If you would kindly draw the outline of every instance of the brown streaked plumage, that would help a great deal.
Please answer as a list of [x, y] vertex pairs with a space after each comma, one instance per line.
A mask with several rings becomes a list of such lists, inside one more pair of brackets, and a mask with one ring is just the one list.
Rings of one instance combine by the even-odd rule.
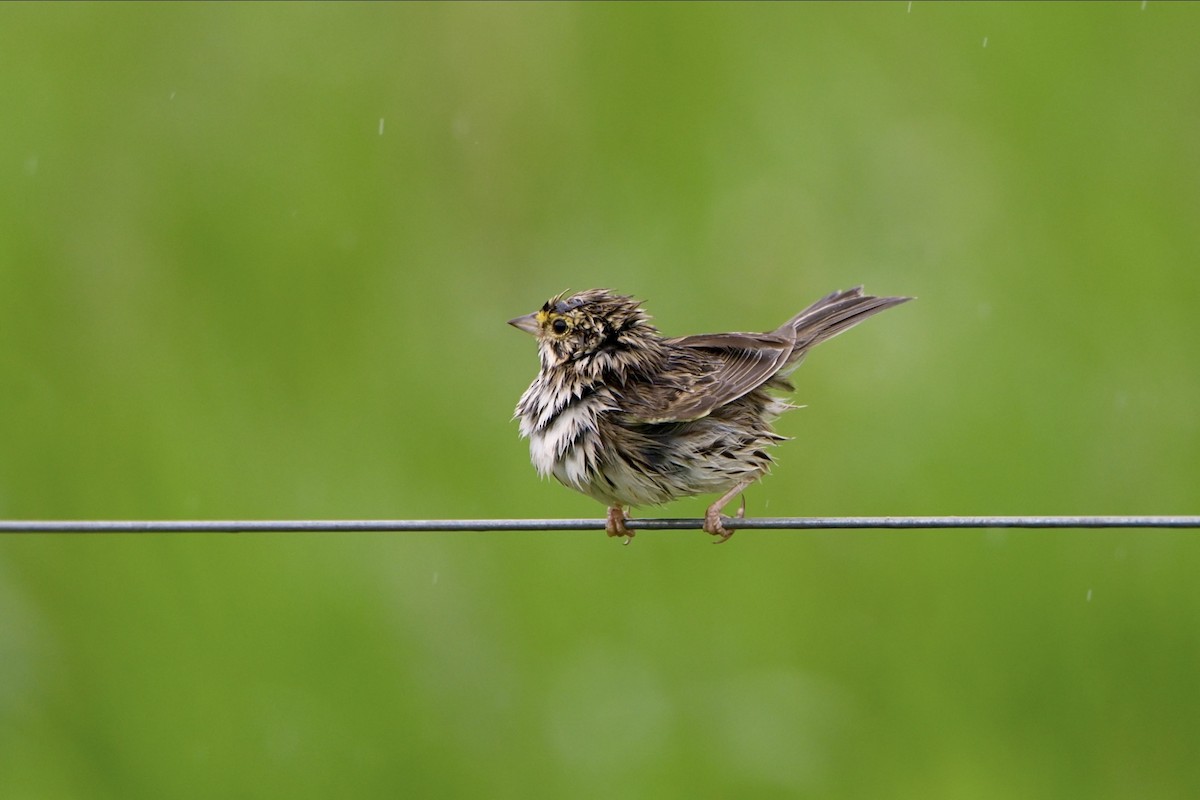
[[515, 408], [522, 436], [530, 440], [531, 458], [538, 471], [608, 505], [607, 535], [632, 537], [626, 525], [625, 507], [660, 504], [681, 497], [710, 493], [722, 495], [706, 510], [704, 530], [724, 541], [732, 534], [720, 519], [723, 506], [772, 466], [768, 448], [781, 440], [769, 423], [792, 406], [769, 393], [793, 390], [787, 378], [812, 347], [911, 297], [868, 297], [859, 287], [828, 295], [769, 333], [723, 333], [670, 338], [662, 337], [636, 300], [602, 288], [551, 298], [540, 310], [509, 322], [537, 338], [541, 370]]

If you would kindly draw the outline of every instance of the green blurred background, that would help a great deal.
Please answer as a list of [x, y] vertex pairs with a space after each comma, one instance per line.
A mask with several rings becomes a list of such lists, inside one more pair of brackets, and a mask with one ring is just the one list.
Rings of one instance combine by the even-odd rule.
[[[641, 297], [667, 333], [770, 329], [820, 295], [853, 285], [920, 298], [819, 349], [803, 367], [775, 473], [746, 495], [751, 515], [1198, 513], [1200, 489], [1200, 4], [937, 4], [410, 5], [3, 4], [0, 30], [0, 518], [599, 518], [599, 504], [536, 477], [510, 413], [537, 368], [532, 340], [503, 324], [562, 289], [610, 286]], [[717, 548], [701, 532], [644, 533], [626, 548], [596, 532], [105, 537], [5, 536], [0, 542], [0, 796], [7, 798], [315, 797], [1184, 797], [1200, 792], [1200, 542], [1188, 531], [838, 532], [745, 532]], [[642, 513], [697, 516], [710, 497]]]

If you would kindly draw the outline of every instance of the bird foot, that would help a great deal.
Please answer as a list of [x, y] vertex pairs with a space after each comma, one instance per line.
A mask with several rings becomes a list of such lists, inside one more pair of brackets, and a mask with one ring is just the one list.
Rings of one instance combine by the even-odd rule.
[[[722, 511], [723, 503], [719, 501], [707, 509], [704, 520], [703, 530], [712, 535], [718, 537], [713, 543], [718, 544], [725, 542], [732, 536], [734, 531], [727, 528], [722, 522], [723, 518]], [[734, 519], [743, 519], [745, 515], [745, 499], [743, 495]]]
[[634, 535], [634, 531], [630, 530], [626, 525], [626, 521], [627, 517], [623, 508], [619, 506], [613, 506], [608, 509], [607, 513], [605, 529], [607, 536], [612, 537], [624, 537], [626, 546], [630, 542]]

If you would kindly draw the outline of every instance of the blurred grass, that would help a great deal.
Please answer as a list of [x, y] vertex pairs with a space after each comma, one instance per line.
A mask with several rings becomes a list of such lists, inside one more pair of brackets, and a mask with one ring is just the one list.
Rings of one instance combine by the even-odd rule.
[[[803, 409], [784, 418], [778, 471], [748, 493], [750, 514], [1195, 513], [1200, 474], [1199, 273], [1200, 7], [1193, 4], [893, 4], [4, 4], [0, 16], [0, 476], [0, 514], [9, 518], [598, 516], [596, 503], [535, 477], [509, 414], [536, 367], [531, 343], [502, 324], [566, 287], [611, 286], [644, 298], [666, 332], [769, 328], [828, 290], [854, 285], [921, 298], [815, 353], [797, 375]], [[7, 796], [112, 798], [416, 793], [458, 796], [1180, 797], [1198, 789], [1195, 671], [1200, 655], [1200, 549], [1186, 532], [748, 533], [717, 549], [690, 533], [641, 534], [629, 549], [587, 534], [7, 539], [0, 543], [0, 769]], [[701, 497], [665, 508], [672, 517], [700, 512]]]

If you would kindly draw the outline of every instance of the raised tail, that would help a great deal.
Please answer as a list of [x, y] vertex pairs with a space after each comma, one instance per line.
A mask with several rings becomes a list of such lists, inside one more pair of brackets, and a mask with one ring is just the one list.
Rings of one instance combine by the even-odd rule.
[[835, 292], [817, 301], [784, 324], [783, 329], [790, 327], [795, 331], [796, 337], [793, 360], [797, 358], [813, 346], [837, 335], [882, 311], [913, 299], [909, 297], [877, 297], [864, 295], [861, 286], [847, 290]]

